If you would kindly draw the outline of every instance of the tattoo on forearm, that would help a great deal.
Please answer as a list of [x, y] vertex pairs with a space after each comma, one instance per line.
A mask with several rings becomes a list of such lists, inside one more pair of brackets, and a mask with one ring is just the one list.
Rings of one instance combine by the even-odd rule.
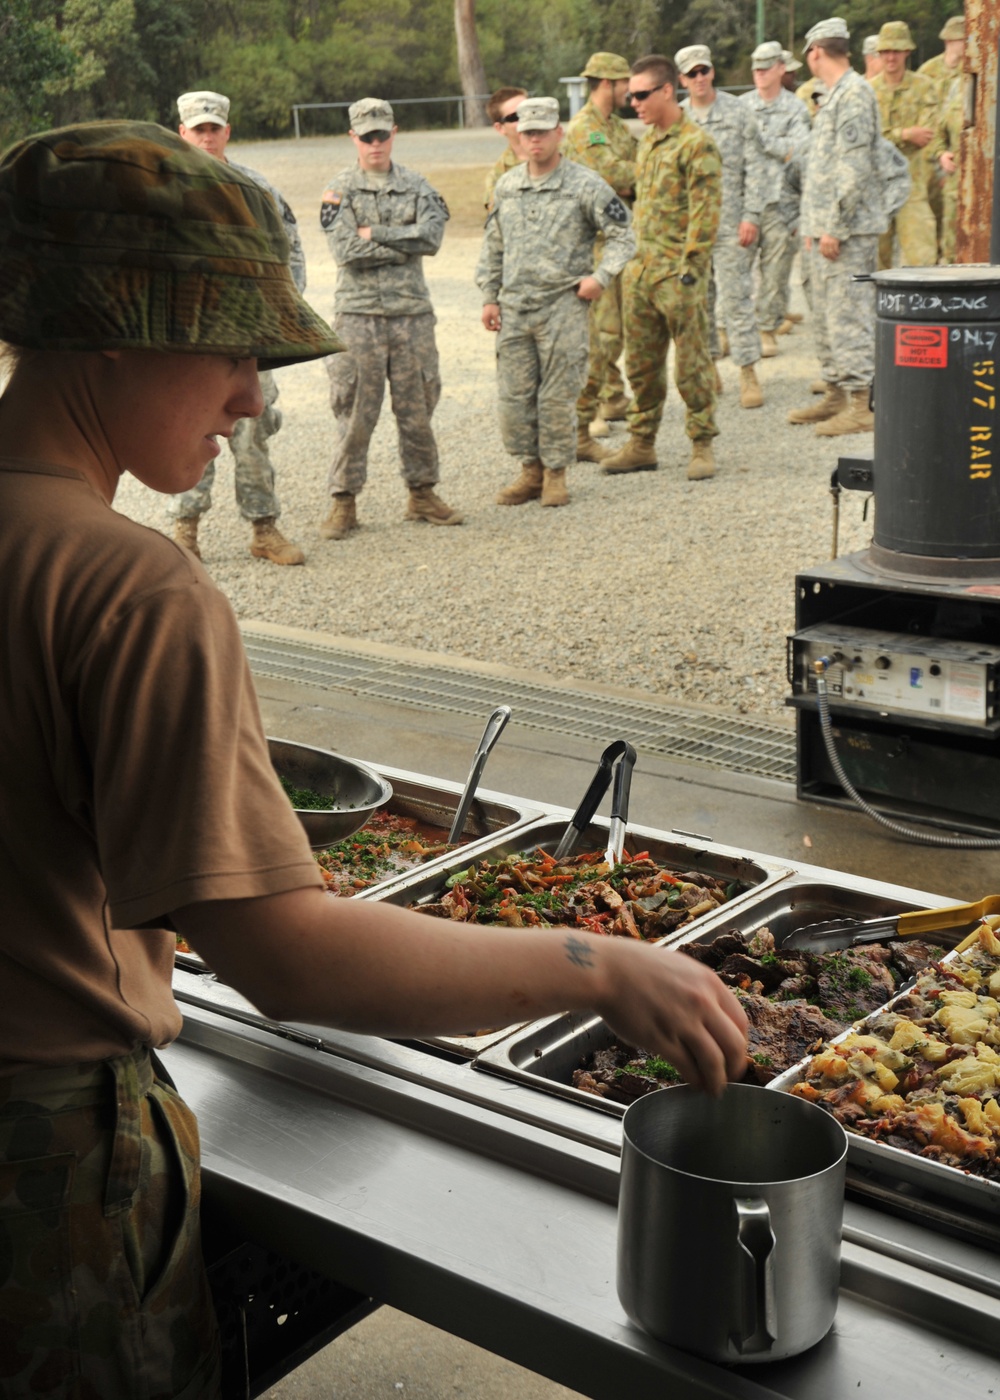
[[587, 943], [571, 935], [566, 938], [565, 947], [567, 956], [569, 961], [578, 967], [589, 968], [593, 966], [593, 951]]

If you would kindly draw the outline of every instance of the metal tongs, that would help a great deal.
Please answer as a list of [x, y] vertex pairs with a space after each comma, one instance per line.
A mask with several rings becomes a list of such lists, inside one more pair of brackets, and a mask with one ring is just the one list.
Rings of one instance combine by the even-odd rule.
[[603, 752], [596, 773], [553, 854], [556, 861], [565, 858], [575, 850], [609, 787], [614, 767], [614, 784], [608, 846], [604, 857], [610, 866], [621, 862], [626, 831], [632, 770], [636, 761], [636, 751], [627, 741], [620, 739], [611, 743]]
[[[990, 914], [1000, 913], [1000, 896], [985, 896], [979, 902], [953, 905], [934, 910], [909, 912], [868, 921], [840, 919], [809, 925], [795, 931], [781, 941], [781, 949], [802, 948], [817, 951], [863, 945], [887, 938], [904, 939], [935, 934], [935, 940], [943, 944], [957, 944], [962, 936], [961, 931]], [[947, 930], [959, 930], [948, 937], [938, 939], [937, 934]]]
[[494, 709], [488, 720], [482, 737], [473, 758], [473, 762], [448, 835], [448, 843], [454, 843], [460, 839], [465, 823], [488, 757], [492, 749], [511, 716], [511, 707], [502, 705]]

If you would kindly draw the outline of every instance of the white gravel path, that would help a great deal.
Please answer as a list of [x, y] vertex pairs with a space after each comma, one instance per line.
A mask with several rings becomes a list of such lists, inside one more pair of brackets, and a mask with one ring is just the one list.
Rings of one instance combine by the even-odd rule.
[[[728, 359], [720, 363], [725, 390], [719, 405], [718, 474], [710, 483], [687, 483], [684, 472], [688, 454], [681, 405], [672, 383], [658, 445], [661, 470], [614, 479], [583, 463], [570, 474], [571, 506], [557, 510], [495, 506], [495, 493], [517, 470], [503, 450], [497, 423], [493, 340], [479, 325], [480, 299], [472, 277], [480, 243], [475, 233], [449, 230], [441, 253], [425, 265], [437, 316], [444, 393], [435, 420], [442, 462], [441, 495], [465, 513], [466, 524], [446, 529], [403, 523], [406, 492], [399, 476], [394, 423], [387, 402], [372, 443], [368, 487], [358, 501], [363, 528], [344, 542], [323, 542], [316, 526], [328, 507], [325, 483], [333, 431], [323, 364], [293, 366], [278, 373], [284, 425], [272, 442], [285, 533], [306, 548], [306, 566], [283, 569], [249, 557], [249, 529], [235, 507], [229, 454], [220, 459], [213, 509], [200, 528], [205, 563], [241, 618], [293, 625], [359, 639], [422, 648], [478, 661], [501, 661], [583, 686], [596, 681], [745, 713], [785, 716], [785, 635], [794, 626], [794, 574], [831, 557], [830, 476], [839, 455], [872, 451], [871, 435], [819, 440], [810, 428], [787, 425], [787, 410], [809, 400], [808, 382], [819, 372], [807, 323], [781, 342], [782, 354], [758, 367], [766, 401], [759, 411], [738, 408], [738, 372]], [[352, 157], [345, 137], [233, 146], [234, 157], [264, 172], [283, 190], [300, 219], [309, 264], [309, 298], [321, 313], [330, 314], [335, 271], [318, 227], [318, 198], [326, 178]], [[497, 146], [492, 132], [409, 133], [397, 138], [396, 158], [421, 170], [459, 164], [477, 188]], [[163, 501], [127, 476], [115, 501], [124, 514], [167, 531]], [[863, 549], [871, 538], [860, 492], [842, 496], [840, 552]], [[794, 306], [806, 310], [798, 288]]]

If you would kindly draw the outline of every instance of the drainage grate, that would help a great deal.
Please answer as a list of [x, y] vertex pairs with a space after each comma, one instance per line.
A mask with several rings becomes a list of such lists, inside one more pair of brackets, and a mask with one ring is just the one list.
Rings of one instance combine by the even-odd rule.
[[726, 715], [706, 715], [679, 705], [654, 705], [640, 701], [487, 676], [457, 668], [423, 665], [301, 642], [285, 641], [244, 629], [243, 639], [253, 672], [260, 675], [433, 710], [483, 717], [500, 699], [511, 706], [516, 724], [604, 744], [613, 735], [625, 735], [636, 747], [661, 756], [762, 777], [791, 781], [795, 779], [795, 741], [793, 732], [783, 726]]

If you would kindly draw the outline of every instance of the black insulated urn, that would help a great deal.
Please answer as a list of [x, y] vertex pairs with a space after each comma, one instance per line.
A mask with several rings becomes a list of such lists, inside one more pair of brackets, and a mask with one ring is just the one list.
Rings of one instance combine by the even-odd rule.
[[871, 563], [891, 571], [940, 573], [943, 561], [967, 561], [947, 572], [1000, 572], [1000, 416], [997, 411], [1000, 356], [1000, 266], [964, 265], [945, 267], [892, 269], [876, 273], [875, 449], [874, 474], [876, 505]]

